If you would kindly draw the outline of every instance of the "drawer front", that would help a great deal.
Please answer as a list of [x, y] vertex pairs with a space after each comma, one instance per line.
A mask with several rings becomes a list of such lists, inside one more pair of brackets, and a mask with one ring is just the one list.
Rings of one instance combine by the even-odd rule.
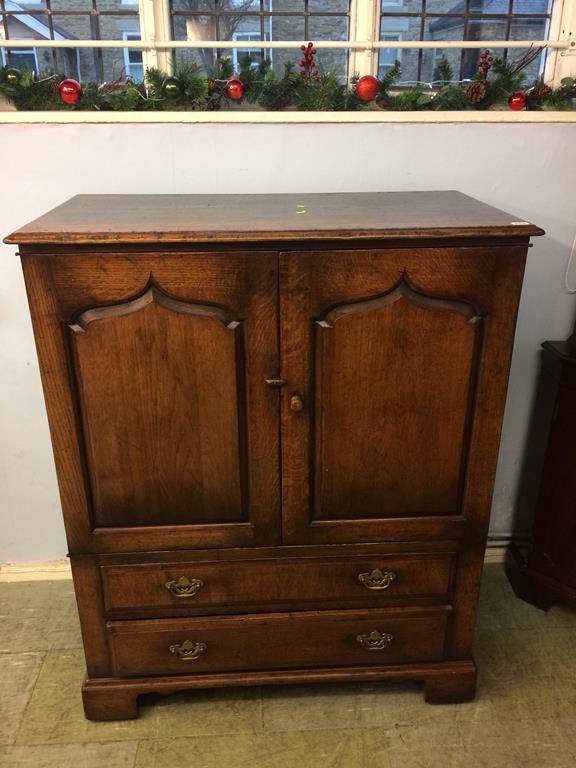
[[441, 660], [444, 656], [446, 631], [450, 609], [445, 607], [411, 611], [407, 609], [314, 612], [306, 613], [122, 622], [109, 622], [108, 627], [114, 673], [120, 676], [174, 674], [198, 674], [212, 672], [342, 666], [380, 665]]
[[109, 616], [149, 616], [252, 612], [266, 610], [287, 610], [297, 605], [299, 610], [320, 607], [343, 607], [387, 605], [401, 598], [404, 604], [408, 598], [427, 599], [448, 603], [453, 565], [453, 554], [434, 555], [376, 556], [341, 559], [274, 559], [232, 562], [191, 562], [158, 564], [112, 565], [101, 567], [106, 610]]

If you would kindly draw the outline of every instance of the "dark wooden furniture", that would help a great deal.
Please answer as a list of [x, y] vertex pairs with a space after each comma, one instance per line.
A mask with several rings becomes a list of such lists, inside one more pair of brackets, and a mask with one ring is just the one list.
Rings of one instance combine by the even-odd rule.
[[40, 361], [86, 652], [85, 711], [91, 720], [136, 717], [138, 694], [202, 687], [316, 681], [411, 679], [424, 681], [428, 702], [456, 702], [474, 696], [476, 671], [471, 648], [516, 314], [529, 238], [542, 230], [456, 192], [419, 193], [211, 196], [79, 196], [10, 236], [5, 242], [19, 243]]
[[543, 344], [542, 370], [537, 405], [548, 422], [548, 440], [542, 473], [530, 547], [526, 560], [517, 546], [511, 546], [507, 567], [508, 574], [517, 596], [545, 610], [563, 601], [576, 606], [576, 454], [574, 450], [574, 436], [576, 432], [576, 337], [566, 342], [548, 341]]

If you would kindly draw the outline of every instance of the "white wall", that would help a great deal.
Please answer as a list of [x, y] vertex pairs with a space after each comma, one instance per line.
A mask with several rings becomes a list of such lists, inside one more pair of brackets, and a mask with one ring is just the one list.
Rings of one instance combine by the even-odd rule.
[[[510, 533], [514, 523], [514, 503], [537, 369], [539, 344], [546, 338], [565, 338], [571, 332], [576, 299], [562, 291], [562, 276], [576, 224], [576, 199], [572, 174], [576, 171], [576, 125], [512, 125], [234, 125], [5, 125], [0, 125], [1, 169], [0, 234], [5, 235], [76, 193], [111, 193], [361, 191], [458, 189], [542, 226], [548, 232], [530, 250], [520, 314], [493, 510], [492, 534]], [[0, 246], [0, 562], [60, 558], [66, 550], [47, 426], [32, 335], [20, 267], [12, 247]], [[521, 519], [516, 529], [527, 527]]]

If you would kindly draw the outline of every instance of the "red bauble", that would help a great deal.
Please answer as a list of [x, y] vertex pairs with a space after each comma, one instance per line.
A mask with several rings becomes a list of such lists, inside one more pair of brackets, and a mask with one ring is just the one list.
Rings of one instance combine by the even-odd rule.
[[508, 104], [511, 110], [515, 111], [519, 111], [525, 108], [526, 104], [526, 93], [519, 91], [512, 93], [508, 100]]
[[380, 83], [376, 77], [369, 75], [365, 75], [359, 79], [356, 85], [356, 94], [362, 101], [371, 101], [376, 97], [380, 89]]
[[73, 105], [76, 104], [82, 95], [82, 88], [79, 82], [73, 79], [66, 79], [61, 82], [59, 86], [59, 91], [61, 99], [67, 104]]
[[229, 98], [236, 100], [242, 99], [244, 92], [244, 85], [239, 78], [233, 78], [229, 80], [226, 86], [226, 92]]

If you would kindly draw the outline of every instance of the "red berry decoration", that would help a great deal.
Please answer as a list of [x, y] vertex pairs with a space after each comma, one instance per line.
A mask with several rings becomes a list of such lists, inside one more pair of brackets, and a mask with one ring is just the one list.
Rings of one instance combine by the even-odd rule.
[[243, 98], [244, 92], [244, 85], [240, 79], [235, 77], [228, 81], [226, 88], [226, 92], [228, 97], [234, 100], [239, 100]]
[[64, 79], [59, 86], [59, 91], [62, 101], [70, 105], [76, 104], [82, 96], [82, 88], [80, 83], [73, 79]]
[[364, 101], [370, 101], [377, 97], [380, 89], [380, 83], [376, 77], [369, 75], [365, 75], [358, 80], [355, 90], [357, 97]]
[[490, 52], [487, 48], [483, 53], [480, 54], [478, 66], [478, 71], [480, 75], [482, 81], [486, 81], [489, 72], [492, 66], [493, 58], [490, 54]]
[[526, 93], [519, 91], [511, 94], [508, 100], [508, 104], [511, 110], [516, 111], [520, 111], [524, 109], [526, 105]]
[[307, 46], [303, 45], [302, 44], [301, 49], [303, 56], [299, 63], [301, 68], [300, 74], [304, 79], [306, 87], [313, 82], [319, 82], [319, 71], [316, 69], [315, 58], [317, 52], [312, 42], [309, 42]]

